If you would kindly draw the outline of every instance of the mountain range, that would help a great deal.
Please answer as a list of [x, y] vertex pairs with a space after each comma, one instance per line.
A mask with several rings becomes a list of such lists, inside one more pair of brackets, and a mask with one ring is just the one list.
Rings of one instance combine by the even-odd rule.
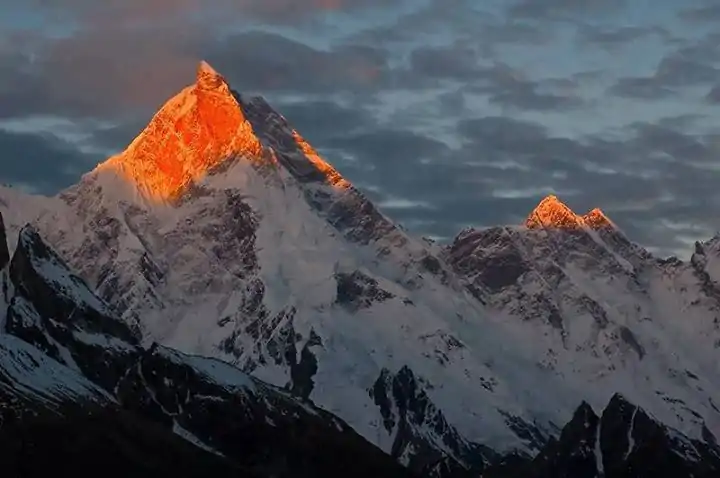
[[[720, 237], [697, 244], [690, 261], [657, 258], [630, 240], [599, 208], [579, 216], [553, 195], [543, 199], [522, 225], [463, 230], [446, 246], [411, 237], [319, 155], [295, 129], [262, 98], [242, 96], [204, 61], [198, 68], [196, 81], [167, 102], [126, 150], [98, 165], [75, 185], [52, 197], [30, 195], [12, 188], [0, 188], [0, 207], [4, 220], [0, 258], [3, 286], [0, 343], [0, 458], [19, 476], [41, 476], [36, 457], [64, 455], [120, 474], [160, 472], [170, 476], [195, 476], [213, 469], [222, 476], [300, 476], [651, 477], [662, 471], [678, 477], [720, 476], [720, 361]], [[69, 423], [76, 434], [64, 438]]]

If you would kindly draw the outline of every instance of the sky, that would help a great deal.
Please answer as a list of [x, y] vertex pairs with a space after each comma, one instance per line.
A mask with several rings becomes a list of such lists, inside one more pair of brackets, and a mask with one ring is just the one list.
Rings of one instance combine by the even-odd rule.
[[205, 58], [242, 94], [262, 95], [335, 166], [389, 215], [413, 233], [450, 241], [464, 227], [521, 223], [542, 197], [553, 192], [578, 213], [600, 206], [632, 239], [660, 255], [689, 256], [694, 241], [709, 239], [720, 227], [720, 13], [720, 0], [263, 0], [62, 0], [0, 0], [0, 182], [51, 195], [70, 185], [106, 157], [125, 148], [167, 99], [193, 80], [198, 61]]

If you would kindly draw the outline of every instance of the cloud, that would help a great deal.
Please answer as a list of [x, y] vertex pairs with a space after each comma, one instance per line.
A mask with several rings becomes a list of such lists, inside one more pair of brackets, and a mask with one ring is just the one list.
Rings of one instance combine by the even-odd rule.
[[[380, 0], [215, 0], [211, 6], [198, 0], [112, 0], [105, 2], [74, 0], [58, 3], [31, 0], [22, 8], [33, 8], [33, 14], [44, 14], [62, 33], [45, 34], [40, 30], [0, 34], [0, 118], [33, 115], [58, 114], [75, 117], [113, 117], [146, 113], [155, 108], [192, 78], [194, 68], [200, 59], [216, 59], [223, 70], [241, 86], [263, 91], [289, 89], [322, 91], [340, 87], [351, 89], [367, 85], [376, 80], [385, 60], [381, 51], [369, 47], [341, 46], [327, 50], [316, 49], [277, 34], [255, 31], [231, 34], [241, 26], [305, 21], [325, 12], [347, 12], [379, 6]], [[19, 6], [7, 0], [0, 0], [0, 9], [12, 12]]]
[[679, 17], [685, 21], [701, 23], [711, 22], [717, 22], [720, 18], [720, 5], [714, 4], [710, 4], [699, 7], [688, 8], [680, 12]]
[[596, 47], [600, 47], [610, 51], [613, 51], [620, 47], [646, 38], [652, 36], [658, 36], [662, 38], [670, 38], [670, 33], [665, 29], [660, 27], [640, 26], [626, 26], [618, 28], [602, 28], [595, 25], [587, 24], [578, 27], [576, 36], [580, 42], [589, 46]]
[[71, 144], [53, 135], [17, 132], [0, 129], [0, 180], [4, 183], [19, 184], [40, 193], [52, 194], [61, 188], [67, 187], [77, 181], [77, 177], [98, 161], [98, 156], [83, 153]]
[[690, 40], [677, 40], [677, 48], [675, 55], [681, 58], [697, 62], [715, 63], [720, 62], [720, 49], [716, 48], [720, 41], [720, 32], [716, 31], [710, 31], [709, 33]]
[[608, 88], [607, 93], [617, 96], [629, 98], [649, 100], [656, 100], [670, 97], [676, 95], [676, 91], [668, 86], [663, 84], [654, 77], [629, 77], [618, 79], [615, 84]]
[[207, 58], [232, 81], [234, 87], [244, 91], [254, 91], [271, 92], [275, 91], [332, 93], [339, 91], [354, 91], [358, 89], [376, 88], [382, 81], [386, 81], [389, 73], [387, 51], [370, 46], [344, 45], [324, 50], [316, 49], [278, 34], [259, 31], [252, 31], [230, 36], [207, 53]]
[[461, 45], [442, 47], [421, 47], [412, 51], [410, 57], [410, 67], [413, 73], [422, 76], [441, 79], [471, 80], [482, 74], [484, 70], [480, 66], [477, 52]]
[[325, 148], [329, 146], [334, 138], [343, 137], [374, 129], [378, 124], [377, 119], [366, 109], [354, 104], [346, 105], [327, 99], [320, 100], [298, 101], [290, 103], [278, 103], [273, 105], [308, 141], [320, 148]]
[[[42, 12], [50, 18], [72, 19], [85, 24], [136, 25], [145, 23], [174, 22], [179, 20], [192, 21], [202, 18], [225, 24], [229, 22], [236, 22], [239, 16], [269, 23], [285, 23], [323, 12], [351, 11], [382, 5], [381, 0], [214, 0], [210, 2], [199, 0], [107, 0], [103, 2], [96, 2], [92, 0], [67, 0], [59, 4], [42, 0], [28, 0], [23, 6], [33, 8], [35, 12]], [[12, 0], [1, 0], [0, 7], [5, 3], [13, 4]]]
[[[486, 3], [469, 0], [388, 1], [372, 0], [132, 0], [0, 1], [0, 10], [29, 8], [45, 14], [53, 29], [26, 29], [0, 35], [0, 119], [45, 115], [65, 116], [89, 135], [81, 145], [110, 153], [124, 148], [165, 100], [192, 80], [198, 59], [208, 59], [241, 93], [261, 94], [347, 176], [396, 218], [420, 233], [449, 237], [466, 225], [520, 222], [544, 194], [557, 192], [578, 210], [601, 206], [635, 239], [669, 251], [683, 248], [682, 235], [705, 236], [719, 203], [713, 141], [699, 129], [713, 127], [714, 118], [695, 115], [692, 94], [707, 105], [719, 103], [720, 34], [668, 20], [675, 12], [659, 7], [626, 21], [630, 1], [512, 0]], [[52, 172], [55, 177], [37, 176], [36, 185], [45, 191], [67, 184], [96, 160], [55, 137], [4, 132], [5, 149], [37, 161], [34, 170]], [[32, 181], [31, 171], [7, 173], [15, 183]], [[615, 96], [647, 100], [624, 109]], [[612, 136], [603, 132], [609, 126], [616, 128]]]
[[713, 104], [720, 104], [720, 85], [716, 85], [709, 91], [706, 97], [707, 101]]
[[[0, 52], [0, 64], [5, 75], [0, 80], [1, 118], [39, 114], [61, 114], [71, 117], [114, 117], [137, 114], [147, 114], [192, 80], [197, 63], [202, 58], [207, 59], [229, 78], [234, 87], [242, 91], [269, 93], [276, 92], [311, 92], [326, 93], [374, 88], [382, 81], [388, 82], [388, 76], [386, 52], [372, 47], [346, 45], [327, 50], [319, 50], [277, 34], [258, 31], [239, 33], [221, 41], [199, 37], [190, 31], [180, 36], [160, 30], [141, 30], [130, 37], [121, 32], [108, 32], [100, 38], [93, 33], [83, 33], [59, 40], [45, 42], [41, 49], [25, 54]], [[172, 41], [164, 40], [171, 35]]]
[[[486, 28], [496, 17], [484, 10], [482, 6], [471, 0], [427, 0], [423, 2], [405, 2], [405, 6], [413, 4], [415, 8], [403, 10], [396, 15], [384, 15], [383, 21], [363, 29], [347, 37], [351, 41], [366, 44], [380, 45], [385, 46], [406, 44], [429, 43], [425, 41], [418, 42], [420, 32], [424, 38], [437, 35], [457, 37], [466, 37], [470, 35], [477, 39], [484, 34]], [[391, 3], [386, 1], [382, 4], [387, 6]], [[393, 2], [400, 5], [404, 2]]]
[[662, 59], [656, 70], [655, 77], [658, 81], [670, 86], [686, 86], [712, 82], [720, 78], [720, 70], [712, 65], [705, 62], [687, 58], [681, 53], [669, 55]]
[[410, 56], [410, 75], [415, 82], [423, 86], [438, 86], [436, 83], [421, 80], [443, 80], [459, 85], [468, 93], [487, 96], [490, 103], [501, 107], [522, 110], [562, 110], [578, 108], [585, 104], [582, 98], [573, 94], [559, 93], [558, 90], [567, 91], [567, 87], [576, 83], [573, 78], [565, 78], [563, 82], [551, 80], [532, 80], [523, 72], [500, 61], [487, 62], [482, 59], [477, 52], [460, 45], [453, 45], [444, 47], [421, 47], [413, 50]]
[[628, 77], [618, 79], [616, 83], [608, 89], [608, 93], [620, 96], [642, 99], [659, 99], [669, 97], [677, 93], [679, 88], [691, 86], [695, 86], [714, 83], [720, 79], [720, 69], [705, 61], [697, 60], [685, 54], [684, 48], [666, 55], [659, 63], [653, 75], [641, 77]]
[[0, 80], [0, 98], [4, 107], [0, 110], [0, 117], [7, 118], [17, 116], [52, 114], [72, 117], [95, 116], [118, 116], [155, 107], [183, 85], [183, 80], [191, 77], [197, 62], [196, 40], [191, 31], [179, 36], [160, 27], [156, 29], [142, 29], [130, 35], [118, 30], [109, 30], [100, 34], [95, 31], [81, 31], [71, 36], [50, 40], [29, 39], [22, 43], [18, 42], [12, 52], [0, 50], [0, 64], [4, 65], [4, 74]]
[[519, 18], [538, 19], [569, 20], [578, 15], [589, 14], [601, 14], [614, 12], [622, 8], [627, 5], [627, 0], [588, 0], [583, 2], [579, 2], [574, 0], [520, 0], [507, 9], [509, 16]]
[[84, 142], [84, 146], [87, 147], [106, 151], [108, 157], [125, 149], [130, 143], [146, 126], [151, 117], [140, 117], [140, 118], [114, 124], [107, 126], [92, 128], [88, 126], [89, 136]]
[[470, 87], [472, 91], [489, 95], [488, 102], [502, 107], [523, 110], [534, 110], [538, 111], [549, 110], [564, 110], [577, 108], [586, 104], [582, 98], [573, 94], [561, 94], [556, 92], [559, 85], [561, 90], [574, 80], [568, 78], [562, 85], [555, 81], [532, 80], [528, 78], [526, 74], [506, 64], [500, 62], [496, 62], [490, 66], [484, 68], [476, 78], [476, 83]]
[[[697, 240], [712, 234], [714, 213], [720, 202], [715, 176], [711, 174], [717, 152], [709, 138], [684, 132], [680, 128], [697, 119], [682, 117], [667, 118], [661, 123], [633, 123], [622, 138], [597, 135], [575, 138], [556, 136], [539, 123], [503, 116], [487, 116], [457, 121], [457, 135], [463, 139], [459, 147], [451, 147], [430, 137], [406, 131], [381, 129], [334, 140], [331, 147], [335, 157], [348, 157], [342, 168], [355, 181], [367, 188], [371, 197], [380, 203], [404, 205], [389, 211], [393, 217], [427, 235], [451, 237], [468, 224], [485, 225], [520, 223], [545, 193], [555, 192], [580, 212], [598, 206], [607, 211], [634, 241], [653, 245], [660, 254], [688, 254], [687, 236], [693, 235]], [[426, 204], [431, 204], [436, 212], [429, 212]]]

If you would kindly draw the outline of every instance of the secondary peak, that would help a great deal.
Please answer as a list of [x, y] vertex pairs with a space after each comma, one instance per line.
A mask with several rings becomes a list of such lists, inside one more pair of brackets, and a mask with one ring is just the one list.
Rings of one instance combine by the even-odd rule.
[[213, 68], [210, 64], [203, 60], [198, 65], [196, 77], [196, 85], [198, 89], [205, 90], [229, 90], [229, 87], [225, 78]]
[[583, 220], [554, 195], [547, 195], [531, 213], [528, 217], [525, 223], [526, 227], [531, 228], [544, 228], [576, 229], [582, 226]]
[[588, 226], [593, 229], [616, 229], [615, 225], [605, 213], [599, 208], [594, 208], [582, 217], [583, 219]]

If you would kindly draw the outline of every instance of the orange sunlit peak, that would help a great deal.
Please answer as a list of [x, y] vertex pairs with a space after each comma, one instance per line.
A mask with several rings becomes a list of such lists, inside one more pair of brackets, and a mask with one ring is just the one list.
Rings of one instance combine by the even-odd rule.
[[[164, 104], [145, 128], [124, 152], [109, 159], [100, 165], [98, 169], [112, 170], [133, 184], [148, 199], [163, 202], [178, 197], [191, 184], [201, 179], [217, 166], [231, 158], [244, 158], [252, 162], [260, 162], [270, 160], [252, 126], [246, 117], [244, 107], [235, 96], [225, 78], [206, 62], [202, 61], [198, 64], [196, 82], [187, 87]], [[347, 189], [352, 186], [305, 141], [297, 131], [292, 130], [292, 137], [299, 150], [318, 172], [322, 174], [328, 183], [337, 189]]]
[[583, 219], [576, 214], [555, 195], [551, 194], [544, 198], [531, 213], [526, 220], [525, 225], [529, 228], [549, 228], [576, 229], [583, 226]]
[[593, 229], [616, 228], [616, 227], [612, 220], [599, 208], [594, 208], [585, 215], [584, 214], [583, 219], [587, 225]]
[[321, 158], [315, 149], [295, 130], [293, 130], [292, 135], [295, 142], [298, 147], [315, 168], [323, 174], [328, 183], [338, 189], [348, 189], [351, 185], [334, 167]]
[[191, 183], [200, 179], [215, 167], [230, 158], [241, 157], [257, 159], [262, 157], [262, 147], [241, 107], [224, 78], [205, 61], [198, 65], [196, 83], [183, 90], [164, 104], [146, 127], [124, 152], [111, 158], [99, 167], [114, 170], [135, 184], [145, 197], [157, 200], [167, 200], [177, 196]]
[[526, 220], [525, 225], [529, 228], [547, 228], [571, 230], [576, 230], [585, 227], [596, 230], [609, 228], [616, 229], [615, 225], [603, 211], [599, 208], [594, 208], [582, 217], [574, 212], [555, 195], [551, 194], [544, 198], [531, 213]]
[[229, 92], [230, 89], [225, 78], [212, 67], [209, 63], [204, 60], [201, 60], [197, 68], [196, 79], [196, 88], [204, 90], [223, 90]]

